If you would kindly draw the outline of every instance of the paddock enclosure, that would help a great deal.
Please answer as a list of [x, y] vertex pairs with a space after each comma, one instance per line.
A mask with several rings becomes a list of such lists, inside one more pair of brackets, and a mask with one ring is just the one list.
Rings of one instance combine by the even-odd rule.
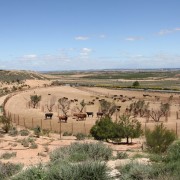
[[[99, 100], [104, 99], [108, 101], [113, 102], [120, 107], [118, 112], [117, 110], [113, 116], [113, 120], [117, 120], [119, 116], [125, 113], [125, 109], [133, 102], [140, 100], [144, 100], [150, 103], [150, 108], [155, 109], [159, 107], [161, 102], [166, 103], [171, 95], [171, 101], [170, 110], [167, 120], [162, 116], [161, 120], [165, 125], [169, 129], [175, 131], [178, 136], [180, 135], [180, 94], [174, 93], [168, 93], [152, 92], [144, 91], [116, 90], [103, 88], [91, 87], [81, 87], [59, 86], [55, 87], [37, 88], [37, 89], [20, 92], [10, 98], [5, 105], [5, 109], [7, 114], [11, 117], [13, 123], [29, 128], [33, 128], [39, 125], [43, 129], [48, 129], [55, 132], [69, 132], [73, 134], [80, 133], [88, 134], [91, 128], [95, 123], [98, 118], [96, 114], [100, 111]], [[58, 116], [63, 115], [57, 100], [64, 97], [68, 98], [71, 102], [70, 108], [68, 112], [68, 118], [67, 123], [63, 122], [59, 122]], [[83, 113], [89, 112], [93, 112], [94, 116], [88, 116], [84, 119], [77, 121], [77, 118], [73, 114], [78, 112], [78, 108], [80, 108], [80, 103], [83, 99], [86, 104], [85, 108], [83, 109]], [[146, 118], [136, 117], [142, 124], [142, 128], [152, 128], [157, 124], [152, 120], [146, 121]], [[30, 101], [30, 95], [37, 95], [41, 96], [41, 100], [38, 104], [36, 108], [32, 108]], [[52, 105], [52, 110], [51, 108], [53, 114], [52, 118], [45, 118], [45, 113], [49, 112], [48, 108]]]

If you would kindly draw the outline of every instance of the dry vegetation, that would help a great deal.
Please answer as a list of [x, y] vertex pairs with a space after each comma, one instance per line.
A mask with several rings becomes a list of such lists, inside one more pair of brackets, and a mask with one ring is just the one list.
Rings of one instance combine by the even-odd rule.
[[[11, 120], [13, 125], [19, 133], [14, 136], [5, 134], [0, 137], [0, 153], [1, 157], [9, 157], [9, 159], [2, 158], [1, 162], [23, 163], [27, 166], [49, 161], [49, 152], [52, 152], [56, 147], [69, 145], [73, 142], [77, 141], [75, 136], [79, 133], [88, 136], [91, 128], [99, 118], [96, 112], [101, 112], [100, 101], [105, 100], [114, 104], [118, 107], [112, 117], [113, 121], [116, 121], [120, 115], [127, 114], [133, 116], [141, 122], [144, 130], [147, 128], [153, 129], [156, 124], [163, 122], [168, 129], [173, 130], [179, 137], [180, 122], [180, 95], [178, 90], [180, 89], [178, 82], [179, 80], [179, 72], [165, 72], [157, 76], [157, 72], [141, 74], [138, 78], [137, 72], [129, 73], [125, 76], [125, 73], [114, 72], [104, 73], [100, 75], [99, 72], [87, 73], [72, 72], [70, 73], [57, 73], [45, 75], [30, 74], [28, 78], [16, 80], [2, 81], [1, 86], [3, 90], [1, 95], [10, 94], [5, 105], [6, 114]], [[129, 152], [128, 155], [131, 156], [142, 150], [142, 145], [144, 142], [144, 137], [135, 140], [133, 145], [119, 145], [107, 144], [112, 148], [114, 153], [135, 149], [135, 152]], [[41, 130], [40, 139], [32, 131], [25, 137], [20, 134], [20, 130], [36, 128], [34, 127], [40, 127]], [[161, 92], [143, 91], [141, 90], [148, 87], [155, 89], [167, 89], [176, 90], [176, 92], [169, 91], [169, 93]], [[119, 87], [130, 87], [135, 80], [139, 81], [141, 86], [136, 90], [124, 90]], [[146, 110], [142, 111], [130, 107], [134, 105], [139, 101], [143, 102]], [[33, 108], [30, 97], [36, 95], [41, 97], [40, 102]], [[76, 115], [82, 109], [81, 113], [91, 112], [94, 114], [78, 120]], [[161, 110], [161, 104], [170, 104], [168, 111], [163, 114]], [[67, 122], [59, 120], [59, 116], [63, 116], [67, 115], [68, 119]], [[45, 118], [45, 113], [53, 113], [52, 118]], [[61, 100], [65, 101], [69, 105], [65, 107], [60, 104]], [[116, 162], [108, 161], [109, 165], [114, 167]], [[2, 105], [6, 99], [3, 95], [0, 101]], [[90, 139], [83, 140], [87, 142], [94, 142], [91, 137]], [[160, 116], [158, 121], [155, 116]], [[84, 101], [84, 107], [81, 106]], [[123, 154], [118, 155], [123, 157]], [[12, 89], [14, 85], [16, 88]], [[149, 114], [147, 115], [147, 108]], [[21, 86], [23, 88], [17, 88]], [[160, 115], [158, 113], [161, 111]]]

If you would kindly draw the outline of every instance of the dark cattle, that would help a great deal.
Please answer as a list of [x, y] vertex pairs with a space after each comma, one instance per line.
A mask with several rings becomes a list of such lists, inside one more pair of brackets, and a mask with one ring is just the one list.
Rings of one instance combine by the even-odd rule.
[[103, 112], [97, 112], [97, 117], [102, 117], [103, 116]]
[[52, 119], [53, 113], [45, 113], [45, 118], [46, 120], [49, 116], [50, 119]]
[[90, 114], [93, 118], [93, 112], [86, 112], [86, 113], [88, 116], [89, 118]]
[[68, 116], [59, 116], [59, 122], [63, 120], [64, 121], [67, 123]]
[[78, 99], [74, 99], [75, 102], [78, 102]]
[[76, 113], [77, 121], [79, 120], [83, 120], [86, 119], [87, 115], [82, 113], [78, 113], [77, 115]]

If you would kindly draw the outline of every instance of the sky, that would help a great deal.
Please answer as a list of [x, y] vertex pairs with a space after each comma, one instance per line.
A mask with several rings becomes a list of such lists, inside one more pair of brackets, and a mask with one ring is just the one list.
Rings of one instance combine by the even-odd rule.
[[0, 69], [11, 69], [24, 70], [45, 71], [74, 70], [105, 69], [116, 69], [171, 68], [180, 68], [180, 0], [0, 0]]

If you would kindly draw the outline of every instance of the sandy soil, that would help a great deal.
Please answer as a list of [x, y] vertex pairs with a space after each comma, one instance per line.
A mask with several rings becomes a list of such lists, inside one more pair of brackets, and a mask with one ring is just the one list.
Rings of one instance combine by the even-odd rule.
[[[174, 94], [149, 92], [133, 91], [117, 90], [113, 90], [102, 88], [92, 88], [78, 87], [78, 88], [67, 86], [61, 86], [59, 87], [53, 87], [39, 88], [18, 93], [10, 98], [7, 103], [5, 107], [8, 113], [12, 118], [14, 125], [20, 128], [25, 128], [22, 126], [30, 127], [34, 127], [37, 125], [41, 126], [42, 129], [49, 129], [53, 131], [60, 132], [60, 128], [62, 133], [67, 131], [76, 134], [77, 132], [81, 132], [87, 134], [97, 119], [96, 114], [99, 110], [99, 99], [105, 99], [109, 101], [113, 101], [114, 95], [118, 96], [123, 95], [123, 99], [126, 99], [125, 103], [120, 100], [115, 100], [116, 104], [121, 106], [121, 110], [113, 116], [114, 121], [119, 115], [124, 113], [126, 107], [131, 103], [139, 99], [143, 99], [147, 102], [150, 102], [152, 108], [157, 108], [160, 104], [161, 101], [166, 102], [171, 94], [173, 98], [171, 105], [171, 113], [167, 123], [164, 124], [170, 129], [172, 129], [177, 132], [178, 135], [180, 135], [180, 120], [176, 120], [176, 112], [179, 111], [179, 94]], [[4, 161], [19, 162], [24, 164], [27, 166], [39, 163], [40, 162], [46, 162], [50, 159], [48, 153], [59, 146], [65, 146], [77, 141], [73, 136], [65, 137], [64, 135], [60, 140], [60, 135], [51, 133], [49, 137], [45, 137], [37, 138], [35, 142], [39, 145], [37, 149], [30, 149], [24, 148], [21, 144], [17, 142], [18, 139], [25, 138], [20, 136], [16, 137], [10, 137], [6, 135], [0, 138], [0, 155], [6, 152], [17, 152], [17, 156], [8, 160], [1, 160]], [[71, 109], [69, 113], [68, 123], [59, 123], [57, 116], [63, 114], [58, 108], [57, 101], [53, 108], [53, 116], [52, 120], [48, 119], [44, 120], [44, 115], [47, 110], [46, 106], [52, 97], [57, 100], [62, 97], [67, 97], [72, 100], [76, 99], [79, 101], [71, 103]], [[84, 99], [86, 103], [94, 101], [94, 105], [87, 105], [84, 111], [90, 111], [94, 112], [95, 116], [93, 117], [88, 117], [83, 121], [77, 121], [72, 115], [75, 111], [74, 112], [75, 107], [79, 106], [79, 102]], [[143, 140], [141, 139], [137, 139], [135, 144], [131, 146], [123, 145], [116, 145], [108, 144], [113, 148], [114, 152], [118, 151], [122, 151], [135, 148], [138, 152], [140, 150]], [[42, 95], [42, 100], [37, 109], [29, 107], [30, 96], [35, 94]], [[138, 118], [142, 123], [143, 128], [147, 127], [151, 128], [155, 126], [155, 122], [145, 123], [145, 118]], [[48, 146], [49, 152], [46, 151], [45, 146]], [[156, 99], [157, 95], [160, 99], [158, 102]], [[144, 97], [143, 94], [148, 94], [148, 97]], [[133, 100], [132, 97], [136, 97]], [[16, 143], [16, 146], [13, 144]]]

